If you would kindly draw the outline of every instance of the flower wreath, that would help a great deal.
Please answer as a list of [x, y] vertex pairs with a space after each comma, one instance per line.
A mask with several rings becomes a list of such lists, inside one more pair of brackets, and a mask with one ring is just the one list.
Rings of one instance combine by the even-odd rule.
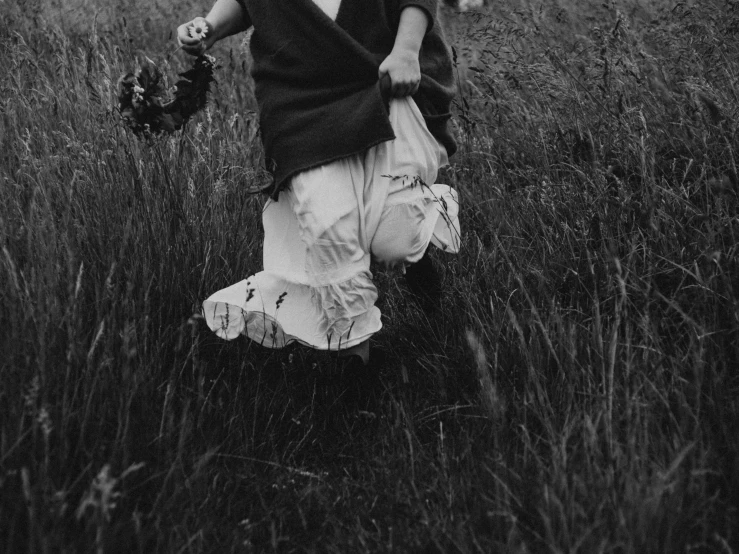
[[214, 71], [220, 67], [212, 56], [202, 55], [195, 59], [192, 68], [178, 75], [182, 78], [177, 81], [173, 89], [168, 90], [166, 77], [151, 59], [146, 58], [135, 73], [127, 73], [119, 80], [118, 109], [123, 122], [140, 138], [148, 139], [163, 133], [171, 134], [182, 128], [193, 115], [205, 107], [210, 86], [214, 81]]

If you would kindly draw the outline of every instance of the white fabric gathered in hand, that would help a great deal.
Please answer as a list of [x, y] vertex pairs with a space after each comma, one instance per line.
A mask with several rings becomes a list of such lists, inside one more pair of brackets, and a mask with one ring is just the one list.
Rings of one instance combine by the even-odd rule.
[[313, 0], [332, 20], [336, 19], [341, 1], [342, 0]]
[[232, 340], [243, 334], [267, 348], [281, 348], [295, 341], [320, 351], [348, 349], [363, 343], [382, 328], [381, 312], [376, 305], [378, 293], [372, 279], [371, 263], [373, 255], [379, 264], [402, 266], [419, 261], [430, 243], [447, 253], [458, 253], [461, 246], [458, 193], [448, 185], [436, 183], [439, 168], [448, 164], [447, 151], [428, 130], [421, 112], [411, 97], [390, 99], [389, 118], [396, 140], [383, 142], [363, 152], [298, 173], [292, 178], [290, 187], [279, 193], [279, 201], [267, 200], [262, 213], [264, 232], [263, 260], [264, 270], [213, 294], [203, 303], [203, 314], [210, 329], [223, 339]]

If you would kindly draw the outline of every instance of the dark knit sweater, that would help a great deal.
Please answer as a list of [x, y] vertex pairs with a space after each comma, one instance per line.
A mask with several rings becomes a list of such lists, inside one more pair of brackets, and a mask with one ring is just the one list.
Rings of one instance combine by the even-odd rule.
[[456, 144], [448, 128], [451, 101], [455, 92], [450, 53], [437, 18], [437, 0], [342, 0], [336, 21], [331, 20], [313, 0], [239, 0], [248, 27], [254, 26], [251, 42], [256, 98], [259, 106], [261, 131], [268, 168], [275, 179], [265, 191], [276, 197], [295, 173], [365, 151], [378, 144], [395, 138], [388, 118], [387, 105], [378, 84], [378, 68], [393, 48], [401, 12], [405, 7], [413, 5], [425, 9], [430, 21], [419, 55], [422, 77], [418, 92], [413, 97], [422, 113], [430, 131], [446, 148], [450, 156], [456, 151]]

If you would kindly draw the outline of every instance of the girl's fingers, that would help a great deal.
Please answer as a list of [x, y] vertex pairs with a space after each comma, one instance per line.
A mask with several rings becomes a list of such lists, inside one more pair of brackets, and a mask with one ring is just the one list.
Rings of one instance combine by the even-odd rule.
[[389, 94], [391, 97], [393, 93], [392, 90], [392, 83], [388, 73], [380, 73], [379, 76], [380, 85], [380, 89], [383, 94]]
[[420, 79], [414, 78], [393, 78], [390, 71], [385, 70], [382, 66], [378, 72], [378, 76], [380, 83], [381, 90], [389, 92], [391, 97], [400, 98], [412, 95], [416, 93], [420, 85]]
[[417, 92], [420, 83], [408, 82], [400, 82], [398, 83], [393, 83], [391, 90], [393, 96], [400, 98], [413, 95]]
[[[177, 39], [179, 44], [186, 53], [193, 55], [201, 55], [207, 48], [205, 41], [212, 29], [208, 23], [204, 18], [195, 18], [195, 19], [178, 27], [177, 32]], [[198, 35], [193, 36], [193, 28], [197, 31]]]
[[183, 46], [183, 50], [187, 53], [193, 56], [200, 56], [205, 50], [203, 46], [201, 45], [197, 45], [195, 46]]
[[178, 36], [178, 41], [179, 45], [184, 49], [182, 50], [188, 50], [200, 48], [201, 41], [195, 40], [188, 38], [182, 38], [181, 40]]
[[181, 25], [177, 28], [177, 38], [180, 45], [192, 44], [194, 41], [189, 35], [189, 23]]

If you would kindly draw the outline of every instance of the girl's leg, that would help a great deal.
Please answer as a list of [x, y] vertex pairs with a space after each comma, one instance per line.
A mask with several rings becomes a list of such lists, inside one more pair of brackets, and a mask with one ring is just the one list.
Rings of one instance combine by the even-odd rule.
[[375, 257], [389, 265], [416, 263], [422, 258], [430, 242], [439, 213], [431, 187], [435, 182], [440, 166], [448, 163], [445, 149], [428, 130], [422, 115], [411, 98], [393, 99], [390, 109], [390, 120], [396, 135], [396, 140], [380, 145], [378, 158], [380, 162], [374, 172], [376, 181], [391, 174], [383, 205], [383, 211], [372, 242], [372, 251]]
[[355, 325], [367, 318], [376, 318], [379, 324], [379, 312], [374, 305], [377, 298], [377, 291], [372, 281], [368, 234], [366, 227], [367, 215], [364, 204], [365, 174], [362, 157], [355, 156], [300, 173], [293, 179], [290, 187], [285, 193], [296, 219], [301, 240], [305, 246], [305, 279], [311, 290], [312, 300], [321, 316], [317, 332], [326, 338], [330, 350], [359, 355], [366, 362], [369, 344], [364, 340], [357, 340]]
[[405, 98], [392, 101], [390, 117], [396, 136], [394, 141], [381, 145], [380, 171], [375, 171], [375, 180], [391, 174], [394, 178], [389, 184], [383, 207], [383, 211], [372, 242], [372, 253], [379, 260], [389, 265], [406, 265], [406, 279], [411, 290], [427, 313], [432, 313], [438, 305], [441, 292], [441, 279], [427, 252], [430, 242], [454, 252], [459, 246], [459, 227], [457, 217], [456, 195], [449, 187], [434, 184], [440, 167], [447, 163], [446, 151], [428, 130], [421, 114], [411, 98]]
[[374, 305], [377, 295], [369, 268], [367, 233], [364, 228], [363, 164], [361, 160], [347, 160], [297, 175], [290, 189], [280, 194], [279, 202], [269, 201], [263, 211], [264, 239], [263, 270], [231, 286], [214, 293], [203, 303], [203, 313], [210, 328], [222, 338], [233, 339], [243, 334], [265, 347], [280, 348], [294, 341], [319, 350], [340, 351], [351, 349], [366, 360], [367, 340], [382, 327], [379, 309]]

